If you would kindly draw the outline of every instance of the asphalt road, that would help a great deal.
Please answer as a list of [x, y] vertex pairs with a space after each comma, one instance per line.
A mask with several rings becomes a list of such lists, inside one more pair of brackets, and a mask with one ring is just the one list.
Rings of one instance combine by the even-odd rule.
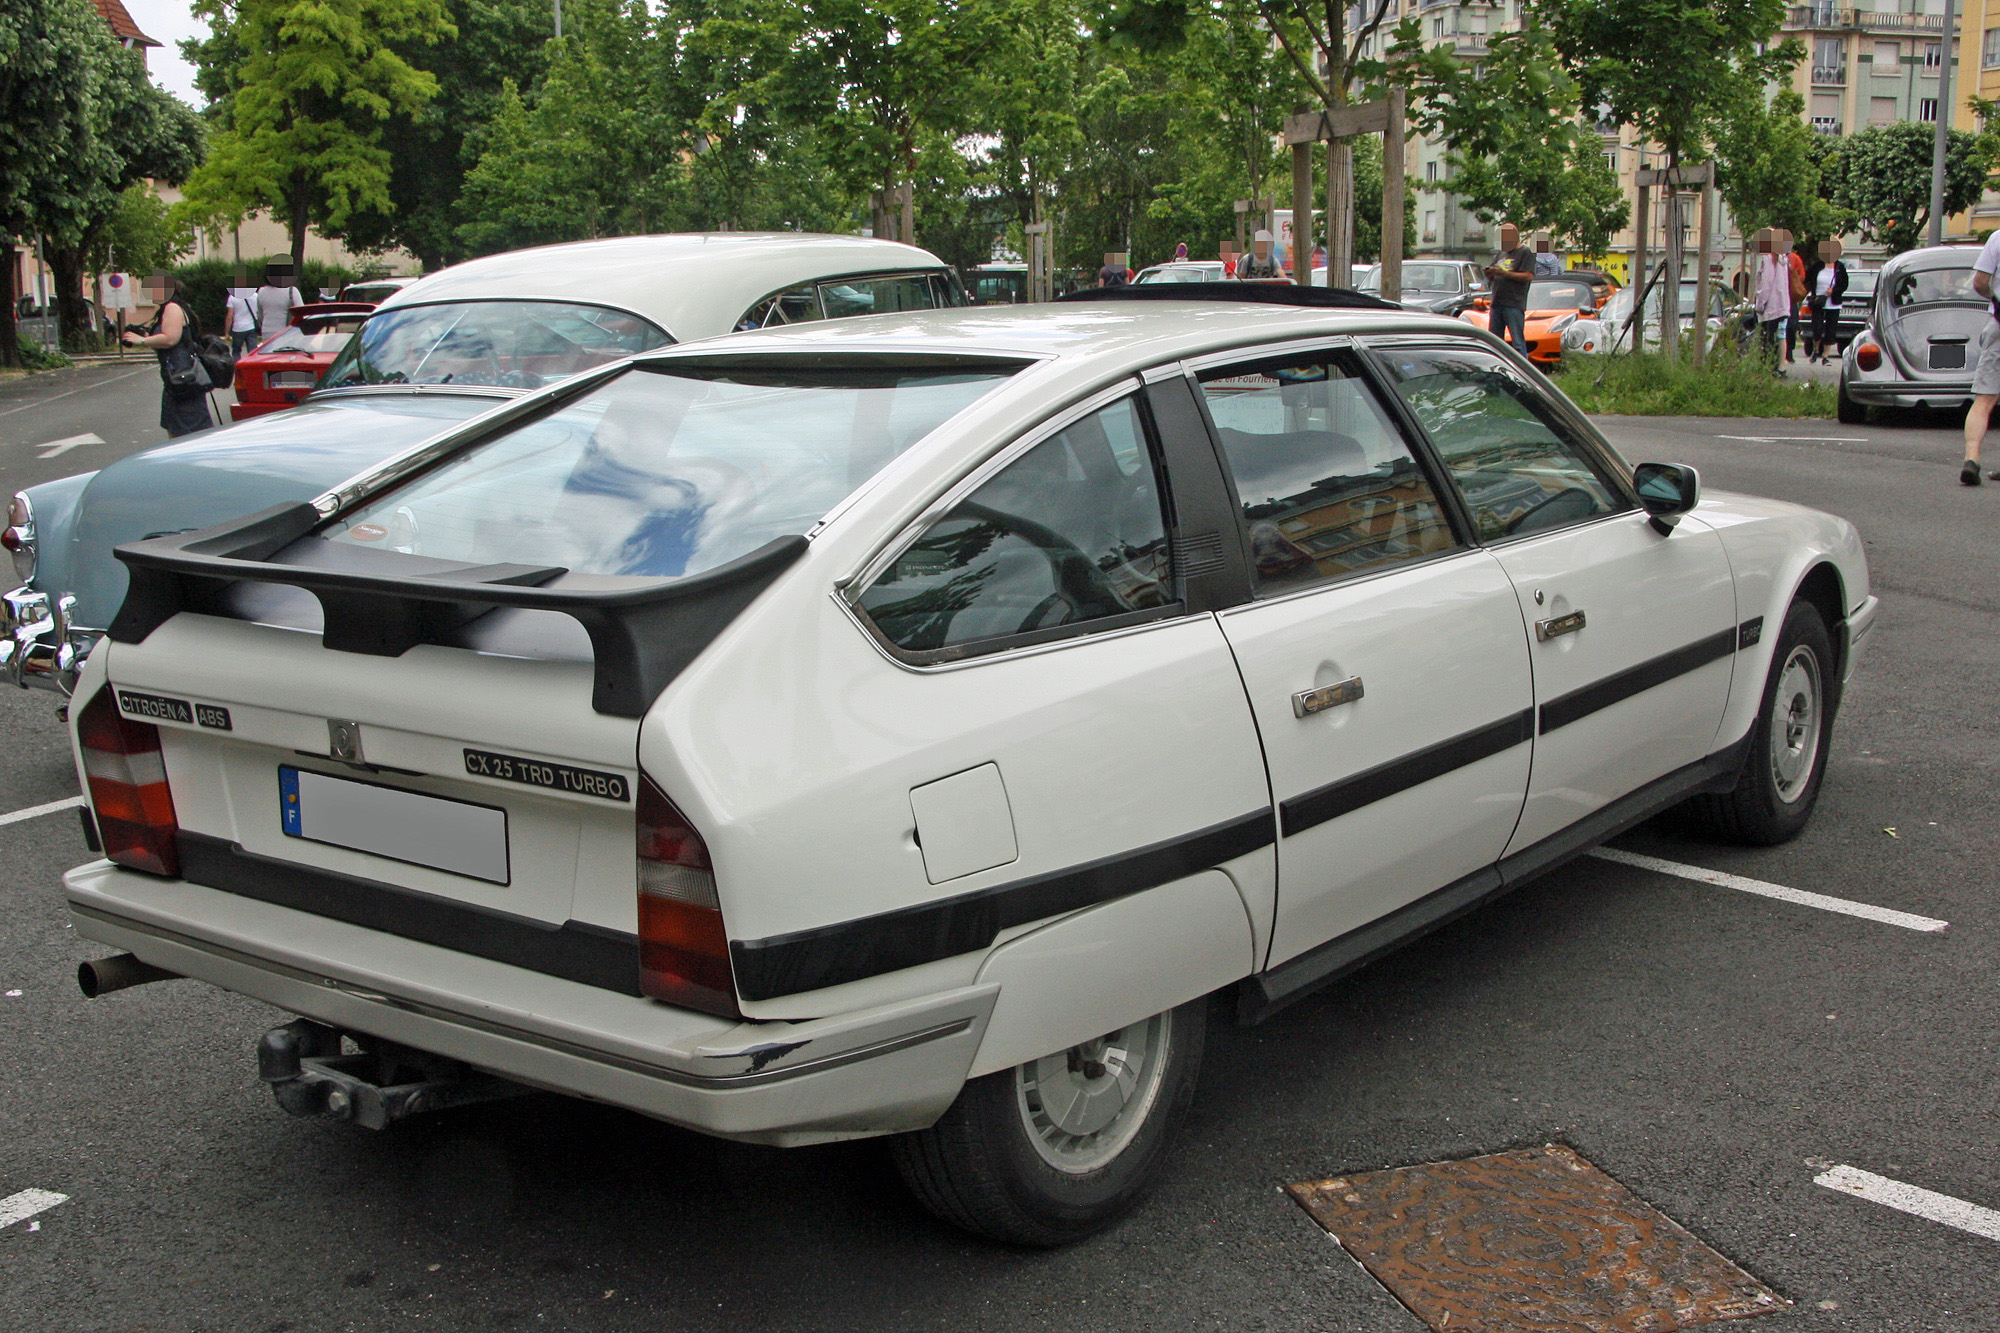
[[[59, 872], [87, 856], [69, 811], [0, 827], [0, 1197], [42, 1188], [68, 1201], [0, 1231], [0, 1330], [666, 1329], [1263, 1330], [1417, 1333], [1423, 1327], [1279, 1192], [1283, 1183], [1547, 1142], [1565, 1142], [1795, 1303], [1746, 1328], [1958, 1333], [2000, 1327], [2000, 1243], [1814, 1185], [1825, 1163], [1846, 1164], [2000, 1209], [2000, 1080], [1996, 1080], [2000, 722], [2000, 487], [1959, 488], [1949, 423], [1846, 428], [1829, 422], [1605, 421], [1628, 457], [1693, 462], [1709, 484], [1794, 499], [1845, 514], [1865, 533], [1887, 607], [1875, 646], [1843, 709], [1817, 819], [1795, 843], [1762, 851], [1706, 845], [1651, 827], [1621, 840], [1634, 851], [1950, 921], [1945, 934], [1921, 933], [1598, 860], [1581, 861], [1353, 976], [1254, 1030], [1215, 1021], [1195, 1111], [1162, 1188], [1142, 1211], [1102, 1237], [1055, 1254], [1000, 1251], [937, 1226], [902, 1194], [876, 1144], [778, 1152], [710, 1141], [617, 1111], [547, 1096], [437, 1116], [382, 1134], [284, 1116], [255, 1080], [250, 1048], [278, 1013], [192, 982], [169, 982], [84, 1002], [71, 979], [76, 961], [105, 952], [74, 938], [55, 891]], [[0, 812], [75, 793], [47, 695], [0, 695]], [[77, 373], [94, 390], [1, 417], [0, 487], [51, 474], [21, 445], [129, 418], [138, 384]]]

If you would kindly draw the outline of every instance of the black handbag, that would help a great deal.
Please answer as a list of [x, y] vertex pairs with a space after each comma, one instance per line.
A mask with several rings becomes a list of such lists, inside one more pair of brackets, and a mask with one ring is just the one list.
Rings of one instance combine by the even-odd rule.
[[182, 335], [176, 344], [159, 352], [161, 378], [169, 394], [177, 398], [188, 398], [205, 394], [212, 387], [208, 371], [197, 355], [194, 339], [194, 323], [191, 315], [185, 309]]

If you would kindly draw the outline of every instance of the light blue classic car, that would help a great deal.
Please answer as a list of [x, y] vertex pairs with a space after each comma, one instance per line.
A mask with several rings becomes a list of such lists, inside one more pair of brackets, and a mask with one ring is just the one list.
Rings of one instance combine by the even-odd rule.
[[756, 328], [850, 315], [964, 305], [965, 295], [954, 273], [928, 251], [884, 240], [794, 233], [710, 233], [614, 238], [512, 252], [455, 265], [403, 288], [385, 299], [299, 407], [183, 438], [87, 473], [36, 486], [13, 497], [6, 543], [23, 584], [0, 598], [0, 679], [69, 694], [77, 669], [124, 599], [127, 572], [111, 553], [121, 543], [203, 527], [283, 502], [307, 499], [545, 384], [660, 346]]

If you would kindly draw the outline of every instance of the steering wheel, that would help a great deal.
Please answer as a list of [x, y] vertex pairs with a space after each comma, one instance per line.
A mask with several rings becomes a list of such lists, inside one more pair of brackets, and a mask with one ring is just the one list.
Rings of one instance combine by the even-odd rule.
[[984, 521], [1013, 534], [1032, 546], [1047, 562], [1056, 590], [1037, 603], [1014, 631], [1021, 634], [1042, 627], [1041, 621], [1057, 605], [1066, 605], [1072, 613], [1063, 622], [1120, 614], [1128, 609], [1119, 598], [1101, 569], [1077, 546], [1052, 529], [1021, 516], [969, 503], [959, 506], [958, 513]]
[[1585, 516], [1595, 511], [1597, 500], [1587, 489], [1571, 486], [1557, 492], [1536, 503], [1507, 522], [1504, 531], [1509, 534], [1514, 534], [1526, 527], [1534, 516], [1567, 499], [1574, 497], [1581, 498], [1587, 506], [1578, 517]]

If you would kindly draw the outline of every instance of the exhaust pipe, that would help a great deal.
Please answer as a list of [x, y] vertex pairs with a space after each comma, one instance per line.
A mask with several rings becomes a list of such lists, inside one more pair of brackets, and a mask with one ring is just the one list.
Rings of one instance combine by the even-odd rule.
[[111, 992], [152, 982], [178, 978], [182, 975], [148, 964], [128, 952], [106, 958], [85, 962], [79, 965], [77, 977], [80, 989], [86, 998], [95, 998]]

